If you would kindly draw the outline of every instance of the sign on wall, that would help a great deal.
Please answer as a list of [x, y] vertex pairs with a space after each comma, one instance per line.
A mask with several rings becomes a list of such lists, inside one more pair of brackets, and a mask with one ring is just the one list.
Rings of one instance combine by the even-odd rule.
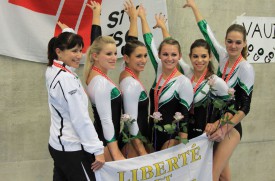
[[250, 63], [274, 63], [275, 61], [275, 18], [273, 17], [256, 17], [242, 16], [238, 16], [237, 19], [237, 23], [243, 25], [245, 28], [247, 32], [248, 60]]
[[[104, 35], [109, 35], [113, 36], [116, 41], [118, 50], [118, 56], [121, 57], [121, 47], [125, 45], [125, 36], [128, 31], [129, 27], [129, 16], [125, 13], [123, 4], [126, 0], [116, 0], [116, 3], [112, 3], [114, 0], [102, 0], [102, 8], [104, 9], [104, 13], [101, 16], [101, 22], [105, 22], [102, 26], [102, 31]], [[162, 35], [160, 30], [153, 30], [153, 26], [156, 24], [155, 19], [155, 14], [160, 13], [160, 12], [164, 14], [168, 17], [167, 15], [166, 0], [133, 0], [136, 7], [141, 4], [145, 7], [147, 16], [147, 20], [153, 34], [155, 38], [154, 39], [157, 45], [163, 40]], [[138, 19], [138, 26], [139, 40], [143, 41], [141, 23]]]

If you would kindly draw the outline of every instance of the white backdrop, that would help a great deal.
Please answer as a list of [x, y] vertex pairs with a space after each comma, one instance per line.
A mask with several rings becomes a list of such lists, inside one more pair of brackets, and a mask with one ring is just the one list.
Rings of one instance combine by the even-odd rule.
[[242, 25], [246, 28], [247, 34], [248, 56], [248, 61], [251, 63], [274, 63], [275, 61], [275, 56], [274, 58], [275, 50], [275, 18], [273, 17], [258, 17], [242, 16], [238, 16], [237, 19], [237, 23]]

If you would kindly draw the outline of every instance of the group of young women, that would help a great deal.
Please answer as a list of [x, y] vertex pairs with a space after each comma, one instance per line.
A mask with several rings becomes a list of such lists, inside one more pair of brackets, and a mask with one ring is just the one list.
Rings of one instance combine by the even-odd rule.
[[[254, 81], [254, 72], [252, 67], [246, 60], [246, 33], [244, 27], [236, 24], [230, 26], [226, 32], [225, 41], [226, 50], [217, 42], [211, 29], [201, 15], [194, 0], [188, 0], [184, 7], [190, 7], [193, 11], [194, 15], [205, 40], [197, 38], [191, 46], [189, 56], [193, 69], [182, 58], [181, 48], [179, 42], [171, 37], [165, 26], [165, 16], [161, 14], [155, 16], [156, 22], [156, 27], [162, 30], [164, 39], [157, 50], [146, 17], [146, 13], [142, 4], [137, 9], [131, 0], [125, 2], [125, 12], [129, 15], [130, 26], [123, 52], [124, 66], [119, 78], [119, 87], [108, 76], [108, 71], [114, 69], [117, 59], [117, 51], [115, 41], [112, 37], [102, 36], [100, 24], [101, 5], [93, 0], [87, 6], [93, 10], [93, 21], [91, 33], [91, 44], [86, 53], [86, 60], [84, 68], [84, 78], [87, 85], [86, 94], [77, 75], [73, 71], [78, 67], [82, 55], [83, 41], [80, 36], [72, 32], [63, 32], [49, 42], [48, 51], [49, 64], [46, 73], [46, 78], [51, 118], [49, 149], [54, 162], [54, 180], [78, 180], [84, 178], [94, 179], [93, 171], [101, 168], [105, 161], [113, 161], [147, 154], [152, 151], [147, 144], [143, 143], [139, 135], [144, 136], [153, 146], [153, 150], [158, 151], [179, 144], [182, 139], [190, 139], [200, 135], [205, 131], [210, 140], [215, 142], [213, 166], [213, 180], [230, 180], [229, 158], [240, 141], [242, 132], [240, 121], [248, 114], [251, 100]], [[148, 55], [154, 68], [155, 74], [155, 80], [148, 94], [139, 77], [147, 62]], [[122, 113], [127, 114], [135, 121], [130, 125], [129, 130], [131, 136], [130, 143], [122, 143], [120, 132], [120, 121]], [[221, 112], [213, 104], [209, 99], [214, 99], [218, 98], [233, 105], [237, 113], [226, 109], [225, 116], [230, 120], [230, 124], [222, 124]], [[165, 129], [165, 125], [172, 124], [178, 114], [182, 115], [173, 134]], [[138, 40], [138, 17], [141, 21], [142, 29], [145, 44]], [[218, 74], [214, 75], [211, 50], [219, 63]], [[89, 117], [87, 94], [90, 99], [94, 115], [94, 125]], [[152, 118], [147, 118], [155, 113], [162, 116], [157, 122]], [[229, 92], [230, 87], [235, 89], [234, 103], [232, 101], [232, 96]], [[58, 23], [62, 28], [66, 27], [62, 23]], [[204, 106], [205, 101], [209, 101], [207, 107]], [[188, 131], [181, 126], [187, 125]]]

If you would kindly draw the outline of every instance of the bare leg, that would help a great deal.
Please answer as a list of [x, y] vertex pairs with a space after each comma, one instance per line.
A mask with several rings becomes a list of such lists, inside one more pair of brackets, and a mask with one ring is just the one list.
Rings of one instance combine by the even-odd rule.
[[228, 162], [222, 172], [220, 176], [220, 181], [230, 181], [231, 179], [231, 175], [230, 171], [229, 162]]
[[170, 147], [172, 147], [179, 144], [178, 140], [173, 139], [169, 139], [171, 140], [166, 141], [163, 145], [161, 149], [162, 150], [166, 149]]
[[[228, 164], [229, 162], [229, 160], [235, 148], [236, 148], [240, 141], [240, 136], [238, 131], [234, 128], [233, 128], [229, 134], [229, 138], [228, 136], [224, 137], [226, 138], [218, 144], [216, 149], [215, 150], [213, 160], [213, 181], [219, 181], [221, 174]], [[230, 174], [228, 178], [222, 178], [226, 180], [229, 179], [230, 181]]]
[[131, 143], [127, 143], [122, 149], [122, 151], [121, 149], [122, 153], [126, 159], [129, 158], [137, 157], [138, 155], [138, 154], [135, 149]]

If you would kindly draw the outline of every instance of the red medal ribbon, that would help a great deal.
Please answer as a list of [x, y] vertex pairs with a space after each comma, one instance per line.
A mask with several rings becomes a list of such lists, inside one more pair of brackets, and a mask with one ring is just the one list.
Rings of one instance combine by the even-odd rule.
[[55, 66], [63, 70], [68, 72], [73, 75], [78, 79], [78, 76], [69, 70], [64, 66], [54, 61], [53, 64]]
[[[197, 90], [199, 86], [205, 78], [206, 75], [208, 71], [207, 67], [206, 69], [201, 76], [193, 89], [194, 93], [196, 93], [196, 89]], [[195, 76], [194, 78], [194, 74], [193, 77], [191, 79], [191, 83], [193, 83]]]
[[91, 69], [97, 72], [104, 77], [109, 81], [121, 92], [120, 90], [112, 80], [104, 73], [97, 67], [96, 66], [92, 66], [92, 68]]
[[177, 68], [176, 67], [173, 71], [168, 77], [165, 81], [163, 85], [162, 85], [160, 89], [158, 89], [160, 83], [163, 76], [163, 75], [162, 73], [156, 85], [154, 92], [154, 98], [155, 112], [159, 111], [158, 110], [158, 106], [160, 95], [164, 88], [167, 84], [173, 77], [176, 73], [177, 72]]
[[129, 73], [134, 79], [138, 81], [143, 88], [147, 95], [147, 92], [145, 88], [139, 79], [133, 72], [130, 68], [126, 67], [125, 66], [125, 71]]
[[229, 62], [229, 60], [227, 60], [227, 61], [224, 68], [222, 76], [222, 79], [225, 80], [226, 83], [228, 82], [232, 75], [232, 74], [234, 71], [236, 67], [243, 57], [241, 56], [243, 55], [240, 55], [237, 60], [236, 60], [229, 73], [227, 77], [226, 76], [226, 80], [225, 78], [226, 72]]

